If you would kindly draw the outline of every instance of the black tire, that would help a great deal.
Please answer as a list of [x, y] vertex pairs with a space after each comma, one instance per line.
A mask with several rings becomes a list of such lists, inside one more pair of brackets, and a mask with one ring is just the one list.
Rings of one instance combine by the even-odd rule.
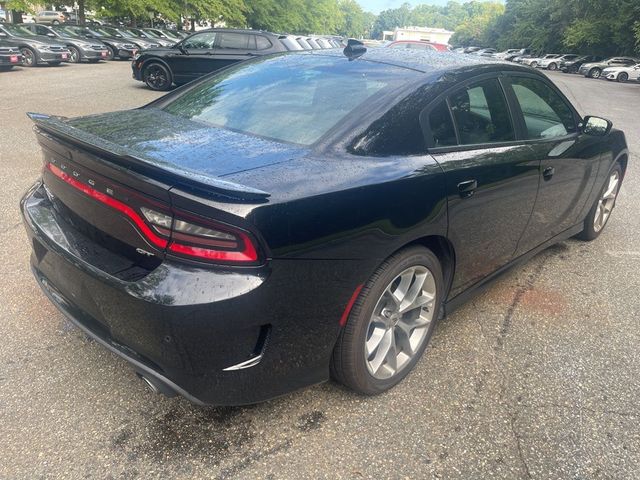
[[28, 47], [23, 47], [25, 48], [21, 48], [21, 52], [24, 58], [23, 65], [25, 67], [33, 67], [37, 65], [37, 58], [35, 53], [32, 49]]
[[[598, 208], [599, 202], [603, 195], [609, 184], [609, 180], [615, 171], [617, 172], [620, 183], [622, 180], [622, 169], [620, 164], [616, 164], [608, 174], [605, 183], [599, 192], [597, 197], [592, 207], [584, 220], [583, 229], [576, 237], [585, 241], [591, 241], [597, 238], [602, 232], [606, 226], [607, 223], [615, 206], [615, 198], [613, 204], [611, 207], [611, 212], [602, 226], [599, 230], [595, 230], [594, 223]], [[619, 190], [616, 192], [616, 196]]]
[[558, 68], [556, 63], [553, 62], [549, 64], [548, 68], [550, 71], [554, 71]]
[[70, 52], [69, 61], [69, 63], [80, 63], [81, 59], [81, 53], [76, 47], [70, 46], [68, 48]]
[[625, 82], [627, 81], [629, 77], [627, 73], [626, 72], [622, 72], [618, 75], [617, 80], [619, 82]]
[[151, 62], [143, 67], [142, 74], [142, 78], [146, 85], [153, 90], [158, 91], [166, 91], [170, 89], [173, 83], [173, 77], [171, 72], [164, 64], [157, 62]]
[[[366, 283], [354, 304], [344, 327], [341, 331], [335, 346], [331, 362], [331, 375], [335, 380], [360, 394], [371, 395], [378, 394], [391, 388], [401, 381], [412, 370], [423, 354], [429, 342], [439, 315], [444, 289], [442, 269], [438, 258], [428, 249], [416, 246], [402, 250], [385, 260]], [[367, 367], [364, 351], [369, 323], [374, 310], [388, 285], [401, 273], [412, 266], [422, 266], [429, 269], [435, 281], [436, 295], [433, 304], [433, 316], [421, 346], [403, 368], [387, 379], [378, 379], [371, 374]]]
[[602, 72], [601, 69], [596, 67], [597, 68], [594, 68], [590, 69], [587, 75], [590, 78], [596, 79], [600, 78]]
[[113, 47], [109, 45], [107, 45], [106, 47], [107, 53], [106, 61], [107, 60], [114, 60], [116, 57], [116, 53]]

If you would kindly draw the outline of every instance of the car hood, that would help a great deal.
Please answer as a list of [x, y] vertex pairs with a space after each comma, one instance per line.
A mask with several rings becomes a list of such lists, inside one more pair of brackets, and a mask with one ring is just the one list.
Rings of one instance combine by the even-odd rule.
[[93, 45], [104, 45], [100, 40], [96, 39], [91, 39], [74, 37], [68, 36], [70, 37], [59, 37], [59, 42], [65, 42], [68, 44], [73, 44], [79, 46], [85, 47], [89, 47]]
[[147, 49], [146, 49], [141, 53], [146, 54], [150, 54], [158, 56], [165, 56], [171, 54], [181, 54], [181, 53], [178, 49], [170, 47], [155, 47]]
[[600, 62], [591, 62], [589, 63], [584, 63], [583, 62], [582, 67], [589, 67], [587, 68], [596, 67], [606, 67], [607, 65], [606, 63]]
[[87, 134], [87, 141], [100, 146], [100, 141], [117, 145], [119, 150], [123, 149], [130, 155], [135, 156], [156, 166], [182, 170], [202, 175], [219, 177], [289, 161], [306, 155], [309, 149], [299, 146], [281, 143], [196, 122], [153, 108], [146, 108], [75, 118], [65, 122], [82, 133]]

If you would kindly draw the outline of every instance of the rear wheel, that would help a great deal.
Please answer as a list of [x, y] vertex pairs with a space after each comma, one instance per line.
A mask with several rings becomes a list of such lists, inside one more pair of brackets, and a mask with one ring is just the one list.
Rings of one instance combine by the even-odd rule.
[[336, 343], [331, 363], [332, 376], [341, 383], [362, 394], [372, 395], [388, 390], [401, 381], [412, 369], [421, 357], [429, 341], [436, 323], [443, 294], [443, 280], [441, 266], [436, 256], [428, 249], [421, 247], [411, 247], [396, 254], [385, 261], [372, 276], [362, 290]]
[[618, 75], [617, 80], [619, 82], [625, 82], [627, 81], [629, 77], [627, 73], [626, 72], [622, 72]]
[[588, 76], [591, 78], [597, 79], [600, 78], [601, 74], [601, 69], [597, 68], [593, 68], [588, 72]]
[[173, 82], [172, 75], [169, 69], [162, 64], [155, 62], [144, 67], [142, 73], [142, 77], [147, 86], [153, 90], [160, 91], [165, 91], [170, 89]]
[[583, 240], [590, 241], [598, 237], [604, 228], [608, 220], [615, 205], [622, 177], [622, 171], [621, 167], [618, 163], [611, 171], [596, 201], [584, 221], [584, 229], [577, 237]]
[[30, 48], [29, 47], [21, 48], [21, 52], [24, 58], [23, 65], [23, 66], [28, 67], [32, 67], [36, 65], [37, 63], [35, 52]]

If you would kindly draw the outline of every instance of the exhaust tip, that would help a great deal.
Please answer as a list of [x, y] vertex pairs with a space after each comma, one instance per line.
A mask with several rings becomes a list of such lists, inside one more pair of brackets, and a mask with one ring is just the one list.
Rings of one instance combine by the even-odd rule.
[[154, 378], [148, 376], [137, 371], [136, 373], [151, 391], [156, 394], [162, 394], [168, 397], [174, 397], [177, 395], [176, 392], [167, 385]]

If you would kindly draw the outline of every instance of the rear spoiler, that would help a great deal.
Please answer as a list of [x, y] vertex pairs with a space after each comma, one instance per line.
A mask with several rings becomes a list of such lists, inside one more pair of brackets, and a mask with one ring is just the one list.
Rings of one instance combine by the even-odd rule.
[[187, 169], [179, 169], [172, 165], [133, 155], [123, 147], [98, 136], [73, 127], [66, 123], [66, 118], [62, 117], [30, 112], [26, 115], [33, 121], [37, 132], [45, 132], [60, 138], [72, 144], [102, 156], [106, 156], [111, 161], [119, 165], [153, 178], [165, 178], [174, 186], [185, 186], [228, 197], [234, 200], [264, 202], [270, 195], [269, 193], [243, 185], [223, 180], [217, 177], [206, 175]]

